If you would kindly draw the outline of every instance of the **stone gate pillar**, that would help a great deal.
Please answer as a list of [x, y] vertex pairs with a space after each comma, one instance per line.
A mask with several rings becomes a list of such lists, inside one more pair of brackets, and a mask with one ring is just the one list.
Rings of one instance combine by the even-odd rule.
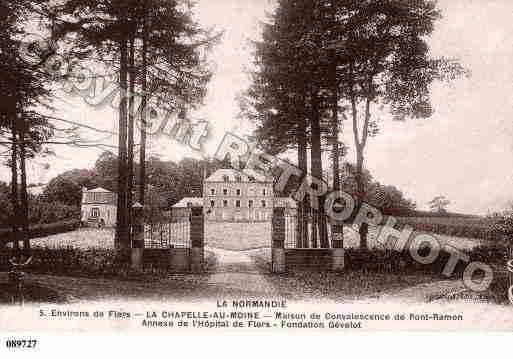
[[132, 213], [132, 226], [131, 261], [131, 269], [139, 271], [143, 270], [144, 237], [144, 208], [141, 204], [137, 202], [131, 207]]
[[509, 260], [507, 263], [507, 269], [509, 273], [509, 282], [508, 297], [511, 304], [513, 305], [513, 245], [512, 243], [509, 247]]
[[203, 271], [204, 259], [204, 220], [203, 207], [191, 207], [190, 229], [191, 251], [191, 271], [194, 273], [198, 273]]
[[273, 208], [272, 227], [272, 269], [271, 269], [273, 273], [283, 273], [286, 271], [285, 250], [285, 229], [285, 208]]
[[332, 271], [339, 271], [343, 270], [345, 265], [344, 258], [345, 253], [343, 243], [344, 245], [343, 238], [344, 234], [343, 233], [343, 222], [332, 219], [331, 227], [332, 231]]

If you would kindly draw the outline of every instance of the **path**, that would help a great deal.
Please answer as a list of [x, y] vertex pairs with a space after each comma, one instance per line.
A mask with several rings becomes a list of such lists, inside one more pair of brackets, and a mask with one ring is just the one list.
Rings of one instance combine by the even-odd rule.
[[208, 280], [208, 285], [213, 285], [227, 292], [246, 292], [249, 296], [268, 297], [275, 297], [280, 295], [280, 290], [272, 285], [266, 278], [266, 275], [259, 271], [255, 263], [246, 252], [240, 251], [234, 251], [207, 247], [206, 250], [214, 253], [217, 258], [217, 265], [214, 273], [211, 274]]

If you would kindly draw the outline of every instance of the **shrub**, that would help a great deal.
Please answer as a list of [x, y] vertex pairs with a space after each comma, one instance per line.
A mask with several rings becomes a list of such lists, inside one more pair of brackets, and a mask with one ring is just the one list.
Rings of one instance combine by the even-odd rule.
[[503, 273], [499, 273], [498, 275], [495, 275], [493, 280], [488, 291], [490, 295], [496, 303], [501, 304], [510, 304], [508, 296], [509, 285], [509, 279], [507, 274]]
[[[64, 204], [60, 202], [45, 202], [33, 196], [29, 196], [29, 222], [31, 225], [42, 224], [47, 224], [64, 221], [78, 219], [80, 218], [80, 208], [77, 206], [72, 206]], [[0, 228], [8, 228], [10, 225], [10, 220], [12, 217], [12, 207], [10, 202], [11, 201], [0, 193], [0, 207], [3, 211], [0, 211]]]
[[[104, 278], [129, 279], [138, 279], [149, 280], [163, 276], [167, 276], [169, 273], [167, 266], [149, 265], [141, 272], [137, 272], [130, 269], [129, 259], [120, 257], [113, 249], [80, 249], [69, 247], [65, 248], [36, 248], [31, 250], [32, 260], [24, 271], [28, 273], [53, 275], [79, 277]], [[9, 271], [11, 266], [9, 260], [13, 250], [5, 250], [0, 253], [0, 271]], [[167, 261], [168, 256], [165, 251], [161, 251], [165, 256]]]
[[31, 201], [29, 209], [29, 219], [30, 223], [35, 224], [48, 224], [67, 220], [80, 219], [80, 208], [76, 206], [72, 206], [64, 204], [60, 202], [44, 202], [39, 200]]
[[[28, 238], [30, 239], [48, 236], [50, 235], [62, 233], [69, 232], [76, 230], [80, 225], [80, 220], [70, 220], [68, 221], [63, 221], [55, 223], [32, 226], [29, 229]], [[10, 229], [0, 229], [0, 245], [12, 240], [11, 237], [12, 234]]]
[[471, 261], [477, 261], [482, 262], [488, 264], [504, 264], [507, 260], [508, 256], [508, 252], [506, 247], [502, 245], [496, 244], [490, 245], [482, 245], [474, 247], [472, 251], [468, 252]]
[[[33, 258], [32, 261], [27, 267], [25, 271], [31, 273], [84, 277], [113, 277], [124, 273], [127, 271], [120, 271], [120, 260], [116, 255], [115, 251], [106, 249], [75, 249], [70, 247], [57, 249], [49, 248], [35, 248], [31, 252]], [[10, 265], [8, 261], [10, 255], [9, 251], [3, 251], [0, 255], [0, 270], [9, 270]]]
[[[422, 264], [415, 261], [411, 256], [409, 251], [377, 250], [362, 251], [357, 249], [346, 249], [346, 268], [349, 270], [361, 270], [370, 272], [389, 273], [419, 273], [442, 274], [445, 267], [452, 253], [441, 250], [437, 259], [431, 264]], [[507, 252], [505, 246], [495, 245], [481, 245], [465, 252], [469, 257], [471, 261], [478, 261], [489, 265], [505, 263], [505, 260]], [[459, 260], [452, 276], [461, 275], [468, 264]], [[427, 256], [429, 253], [429, 248], [420, 248], [418, 252], [420, 256]]]

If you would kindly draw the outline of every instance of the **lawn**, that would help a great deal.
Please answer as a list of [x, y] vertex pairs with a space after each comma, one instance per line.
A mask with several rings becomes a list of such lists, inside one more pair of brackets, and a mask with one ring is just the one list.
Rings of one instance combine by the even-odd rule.
[[236, 223], [214, 222], [205, 222], [205, 245], [208, 247], [212, 247], [229, 250], [245, 250], [266, 247], [271, 247], [271, 222], [251, 223]]
[[[238, 222], [215, 222], [205, 221], [205, 246], [229, 250], [244, 250], [271, 246], [271, 222], [250, 223]], [[145, 244], [147, 248], [173, 245], [177, 247], [190, 246], [190, 227], [188, 222], [179, 222], [154, 225], [151, 230], [152, 235], [150, 240], [150, 227], [147, 228]]]
[[[223, 223], [205, 222], [205, 246], [231, 250], [244, 250], [271, 246], [271, 227], [270, 223], [257, 223], [253, 224], [243, 223]], [[80, 249], [86, 249], [99, 248], [108, 249], [113, 248], [114, 229], [82, 228], [74, 231], [31, 240], [32, 246], [37, 247], [59, 248], [68, 247]], [[153, 246], [157, 248], [160, 243], [165, 243], [179, 246], [188, 243], [189, 229], [180, 224], [171, 224], [172, 227], [166, 226], [159, 228], [154, 228], [153, 242]], [[147, 234], [147, 239], [145, 243], [148, 248], [152, 246]]]
[[57, 234], [42, 238], [32, 239], [31, 243], [33, 247], [48, 248], [64, 248], [69, 247], [79, 249], [114, 249], [114, 229], [82, 228], [77, 230], [72, 232]]

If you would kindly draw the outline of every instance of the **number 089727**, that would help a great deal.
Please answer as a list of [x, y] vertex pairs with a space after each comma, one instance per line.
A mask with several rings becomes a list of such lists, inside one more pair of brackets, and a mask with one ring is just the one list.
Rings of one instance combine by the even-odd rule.
[[8, 339], [5, 344], [7, 348], [12, 349], [33, 349], [36, 347], [37, 341], [38, 340], [32, 339]]

